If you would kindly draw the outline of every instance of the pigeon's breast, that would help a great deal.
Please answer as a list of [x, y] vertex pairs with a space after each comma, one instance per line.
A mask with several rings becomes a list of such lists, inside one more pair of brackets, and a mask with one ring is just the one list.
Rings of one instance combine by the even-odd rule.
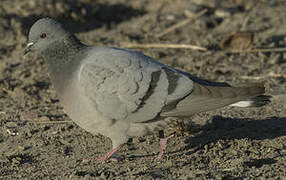
[[52, 78], [53, 83], [58, 97], [62, 106], [64, 107], [64, 110], [71, 119], [78, 125], [82, 128], [89, 132], [93, 134], [97, 134], [98, 132], [97, 128], [98, 129], [102, 123], [100, 123], [100, 119], [98, 114], [96, 110], [92, 107], [88, 101], [88, 99], [83, 94], [83, 92], [81, 92], [81, 89], [76, 81], [76, 78], [69, 78], [64, 80], [66, 81], [61, 81], [58, 79], [54, 79]]

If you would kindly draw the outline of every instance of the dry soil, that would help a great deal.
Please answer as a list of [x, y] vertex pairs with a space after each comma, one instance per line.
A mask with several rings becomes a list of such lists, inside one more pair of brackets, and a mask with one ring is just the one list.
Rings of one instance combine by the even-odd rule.
[[[254, 34], [252, 48], [286, 48], [286, 0], [280, 0], [163, 0], [57, 0], [0, 0], [0, 179], [141, 179], [286, 179], [286, 93], [286, 52], [227, 53], [220, 50], [220, 43], [228, 34], [238, 32], [249, 32]], [[176, 133], [174, 138], [170, 139], [166, 155], [160, 162], [155, 160], [159, 150], [158, 135], [135, 138], [120, 149], [119, 154], [122, 158], [119, 162], [97, 164], [94, 160], [84, 164], [81, 159], [97, 157], [106, 152], [111, 146], [110, 140], [102, 136], [93, 136], [74, 124], [64, 112], [50, 82], [44, 61], [33, 52], [23, 57], [23, 51], [26, 44], [29, 27], [38, 19], [47, 16], [52, 17], [63, 23], [70, 31], [76, 33], [80, 40], [90, 45], [98, 45], [124, 47], [121, 43], [128, 42], [144, 44], [154, 43], [192, 44], [208, 48], [208, 52], [186, 49], [148, 48], [139, 50], [159, 61], [201, 77], [211, 80], [228, 82], [234, 85], [262, 81], [266, 82], [267, 94], [274, 96], [272, 102], [265, 107], [245, 109], [229, 107], [206, 113], [202, 113], [186, 119], [183, 133], [178, 124], [174, 124], [166, 133]], [[186, 12], [196, 13], [204, 9], [208, 12], [185, 25], [163, 36], [157, 36], [166, 29], [186, 19]]]

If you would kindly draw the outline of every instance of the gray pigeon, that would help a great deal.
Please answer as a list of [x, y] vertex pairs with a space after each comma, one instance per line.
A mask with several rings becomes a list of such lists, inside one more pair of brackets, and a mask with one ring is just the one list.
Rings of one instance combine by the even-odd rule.
[[[185, 72], [174, 69], [159, 62], [139, 52], [126, 49], [103, 47], [93, 47], [82, 44], [75, 36], [64, 29], [61, 24], [50, 18], [44, 18], [37, 21], [31, 28], [29, 34], [29, 42], [25, 50], [25, 53], [35, 49], [45, 60], [47, 64], [50, 77], [61, 103], [69, 116], [75, 123], [87, 131], [93, 134], [101, 134], [108, 137], [112, 140], [112, 149], [103, 156], [97, 160], [101, 162], [108, 160], [118, 150], [120, 146], [126, 143], [128, 139], [137, 136], [142, 136], [151, 134], [157, 131], [161, 131], [165, 129], [172, 120], [166, 117], [183, 117], [190, 116], [196, 113], [217, 109], [226, 106], [250, 107], [266, 105], [269, 101], [269, 96], [263, 95], [265, 91], [264, 86], [260, 84], [247, 87], [232, 87], [226, 83], [218, 83], [202, 80]], [[168, 138], [162, 138], [160, 142], [161, 146], [159, 157], [161, 157], [166, 147], [166, 142]]]

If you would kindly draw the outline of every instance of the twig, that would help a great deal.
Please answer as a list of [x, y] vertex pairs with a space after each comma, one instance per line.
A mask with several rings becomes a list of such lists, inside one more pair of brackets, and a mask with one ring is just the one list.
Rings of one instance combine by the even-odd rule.
[[27, 121], [28, 123], [41, 124], [52, 124], [67, 123], [73, 123], [73, 121]]
[[241, 31], [245, 31], [246, 27], [250, 17], [249, 16], [249, 15], [245, 17], [241, 27]]
[[274, 48], [270, 49], [271, 48], [267, 49], [257, 49], [241, 50], [227, 50], [222, 52], [229, 53], [250, 53], [265, 52], [283, 52], [285, 51], [286, 53], [286, 48]]
[[184, 44], [160, 44], [162, 43], [154, 44], [141, 44], [131, 43], [125, 42], [127, 43], [120, 43], [120, 46], [128, 48], [165, 48], [182, 49], [192, 49], [196, 50], [207, 51], [207, 49], [206, 48], [194, 45]]
[[269, 77], [274, 77], [278, 78], [276, 77], [281, 77], [286, 79], [286, 74], [278, 74], [271, 72], [267, 74], [262, 76], [240, 76], [240, 78], [245, 79], [259, 80], [268, 78]]
[[235, 167], [231, 167], [230, 168], [222, 169], [218, 169], [221, 171], [225, 171], [223, 172], [228, 171], [233, 171], [233, 170], [237, 168]]
[[[186, 44], [164, 44], [160, 43], [148, 44], [139, 44], [135, 43], [123, 42], [124, 43], [120, 43], [121, 48], [122, 47], [129, 48], [164, 48], [183, 49], [191, 49], [204, 51], [208, 51], [208, 49], [204, 47], [194, 45]], [[240, 50], [222, 50], [222, 52], [229, 53], [249, 53], [268, 52], [286, 52], [286, 48], [271, 48], [267, 49], [258, 49]]]
[[178, 23], [166, 29], [162, 32], [156, 35], [157, 38], [164, 36], [164, 35], [173, 31], [187, 24], [192, 20], [201, 16], [207, 12], [207, 9], [205, 9], [192, 16], [187, 18], [188, 19], [185, 19]]

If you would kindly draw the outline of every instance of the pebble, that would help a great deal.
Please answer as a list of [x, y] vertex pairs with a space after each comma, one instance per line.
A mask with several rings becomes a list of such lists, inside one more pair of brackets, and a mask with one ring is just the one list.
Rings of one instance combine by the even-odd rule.
[[227, 11], [221, 9], [217, 9], [219, 10], [216, 10], [214, 14], [216, 14], [214, 15], [221, 18], [230, 17], [231, 13]]

